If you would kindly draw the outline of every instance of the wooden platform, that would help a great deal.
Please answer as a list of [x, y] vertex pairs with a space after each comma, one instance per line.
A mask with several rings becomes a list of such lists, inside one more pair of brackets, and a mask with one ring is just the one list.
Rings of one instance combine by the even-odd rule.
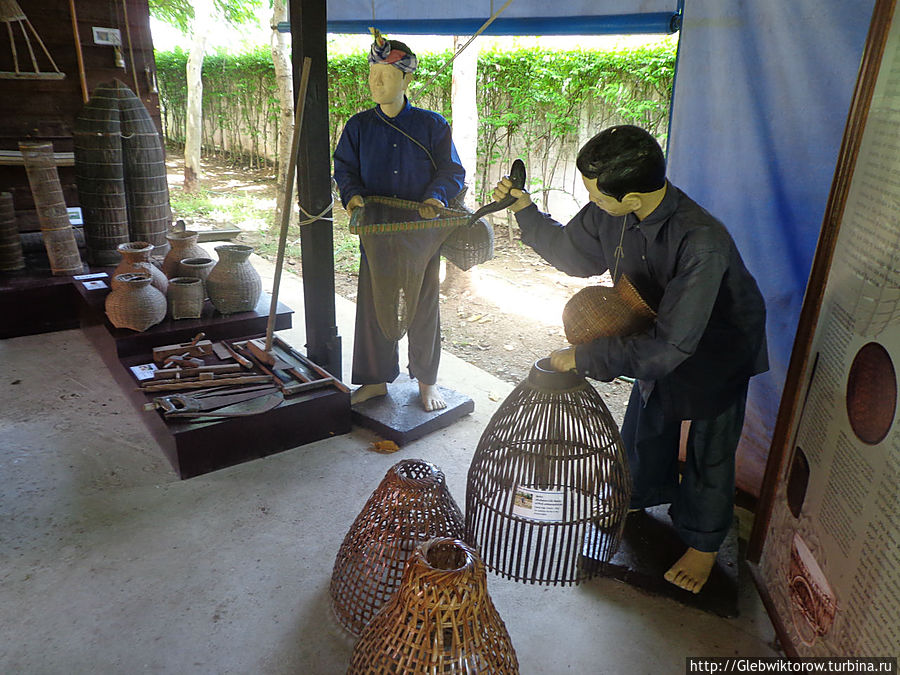
[[0, 339], [22, 336], [75, 328], [79, 326], [79, 311], [76, 291], [71, 276], [53, 276], [48, 272], [35, 272], [30, 270], [24, 273], [14, 273], [0, 274]]

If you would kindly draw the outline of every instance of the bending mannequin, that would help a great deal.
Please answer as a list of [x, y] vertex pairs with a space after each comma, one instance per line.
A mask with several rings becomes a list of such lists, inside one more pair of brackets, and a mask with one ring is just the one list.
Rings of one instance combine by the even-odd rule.
[[[551, 354], [551, 366], [560, 371], [572, 370], [604, 382], [621, 375], [636, 378], [621, 430], [633, 478], [632, 510], [668, 503], [672, 523], [688, 550], [664, 575], [669, 582], [696, 594], [708, 579], [718, 550], [733, 523], [735, 451], [740, 438], [749, 378], [768, 369], [764, 301], [725, 227], [666, 179], [664, 153], [649, 132], [624, 124], [604, 130], [583, 146], [576, 161], [591, 200], [565, 227], [537, 209], [526, 192], [511, 188], [507, 178], [495, 187], [494, 198], [517, 197], [511, 208], [521, 229], [522, 240], [558, 269], [575, 276], [591, 276], [613, 270], [626, 275], [657, 315], [656, 323], [644, 333], [623, 337], [603, 337], [589, 343], [559, 350]], [[678, 455], [682, 420], [691, 420], [685, 465], [679, 476]]]
[[[375, 40], [369, 53], [369, 88], [376, 107], [354, 115], [346, 124], [334, 154], [334, 173], [343, 205], [350, 214], [364, 202], [366, 196], [378, 195], [420, 202], [426, 205], [445, 206], [463, 189], [465, 173], [453, 144], [449, 125], [440, 114], [410, 106], [405, 94], [417, 65], [416, 55], [403, 42], [386, 40], [374, 30]], [[374, 307], [373, 272], [362, 238], [352, 376], [352, 382], [363, 385], [351, 394], [351, 404], [387, 394], [387, 387], [399, 374], [397, 341], [387, 337], [379, 326]], [[427, 259], [415, 309], [408, 326], [410, 376], [418, 380], [421, 400], [426, 412], [445, 408], [446, 404], [436, 385], [440, 354], [439, 285], [439, 251]], [[438, 212], [424, 205], [419, 214], [425, 218], [435, 217]], [[405, 265], [407, 260], [390, 260], [390, 266]], [[406, 255], [414, 256], [416, 247], [411, 245]]]

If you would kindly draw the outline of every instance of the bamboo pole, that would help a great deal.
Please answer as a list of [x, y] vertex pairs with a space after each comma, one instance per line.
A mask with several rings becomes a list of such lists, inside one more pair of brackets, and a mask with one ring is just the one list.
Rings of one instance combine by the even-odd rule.
[[77, 17], [75, 5], [75, 0], [69, 0], [70, 12], [76, 51], [77, 62], [79, 73], [83, 102], [87, 103], [89, 99], [82, 49], [78, 27]]
[[294, 125], [288, 171], [285, 180], [281, 225], [279, 236], [279, 243], [276, 261], [271, 302], [266, 331], [265, 350], [270, 353], [272, 347], [274, 328], [276, 318], [277, 306], [288, 228], [292, 211], [291, 199], [293, 192], [294, 183], [306, 95], [311, 66], [311, 57], [304, 57], [298, 94], [296, 100]]

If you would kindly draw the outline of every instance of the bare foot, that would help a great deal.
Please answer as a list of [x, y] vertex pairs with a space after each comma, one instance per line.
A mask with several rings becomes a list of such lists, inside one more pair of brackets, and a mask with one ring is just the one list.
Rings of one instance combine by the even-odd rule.
[[387, 394], [387, 387], [386, 383], [379, 383], [377, 384], [365, 384], [359, 387], [351, 393], [351, 406], [379, 396], [383, 396]]
[[717, 552], [705, 552], [692, 548], [688, 548], [681, 558], [665, 573], [664, 578], [668, 581], [681, 588], [696, 594], [701, 590], [708, 578], [717, 556]]
[[421, 398], [425, 411], [433, 411], [446, 408], [447, 404], [441, 395], [436, 384], [427, 384], [419, 382], [420, 399]]

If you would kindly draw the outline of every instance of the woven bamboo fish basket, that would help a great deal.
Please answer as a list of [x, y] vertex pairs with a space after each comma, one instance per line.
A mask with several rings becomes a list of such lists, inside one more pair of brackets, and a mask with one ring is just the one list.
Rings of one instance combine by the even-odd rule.
[[[417, 202], [382, 196], [370, 196], [365, 198], [364, 205], [354, 210], [349, 223], [349, 232], [356, 234], [369, 234], [388, 233], [435, 228], [455, 228], [465, 224], [470, 214], [465, 211], [446, 208], [439, 208]], [[429, 206], [437, 211], [437, 217], [430, 219], [419, 216], [419, 209], [423, 206]]]
[[13, 195], [8, 192], [0, 192], [0, 273], [6, 273], [19, 271], [26, 268], [21, 239], [16, 222]]
[[464, 531], [462, 514], [446, 486], [443, 472], [434, 465], [419, 459], [408, 459], [394, 465], [368, 500], [345, 537], [337, 555], [330, 584], [332, 604], [337, 619], [348, 631], [358, 636], [377, 611], [398, 587], [405, 565], [418, 543], [440, 536], [462, 539]]
[[519, 672], [517, 657], [507, 630], [488, 593], [484, 565], [474, 550], [461, 541], [448, 538], [435, 538], [418, 546], [406, 565], [399, 588], [364, 630], [354, 650], [348, 674], [416, 674], [423, 673], [512, 675]]
[[629, 469], [618, 427], [596, 389], [574, 371], [563, 373], [551, 369], [548, 358], [535, 363], [527, 379], [518, 385], [497, 410], [482, 434], [469, 468], [466, 495], [466, 540], [479, 548], [488, 568], [505, 578], [542, 584], [576, 584], [596, 574], [617, 550], [629, 504], [631, 485]]
[[565, 305], [562, 316], [565, 334], [569, 342], [574, 345], [588, 343], [600, 337], [625, 336], [639, 333], [649, 328], [655, 320], [656, 314], [642, 298], [626, 275], [622, 275], [613, 287], [603, 286], [589, 286], [577, 292]]
[[39, 143], [19, 142], [19, 148], [22, 154], [37, 212], [44, 242], [53, 276], [63, 276], [77, 274], [83, 271], [83, 265], [69, 218], [57, 170], [52, 143]]

